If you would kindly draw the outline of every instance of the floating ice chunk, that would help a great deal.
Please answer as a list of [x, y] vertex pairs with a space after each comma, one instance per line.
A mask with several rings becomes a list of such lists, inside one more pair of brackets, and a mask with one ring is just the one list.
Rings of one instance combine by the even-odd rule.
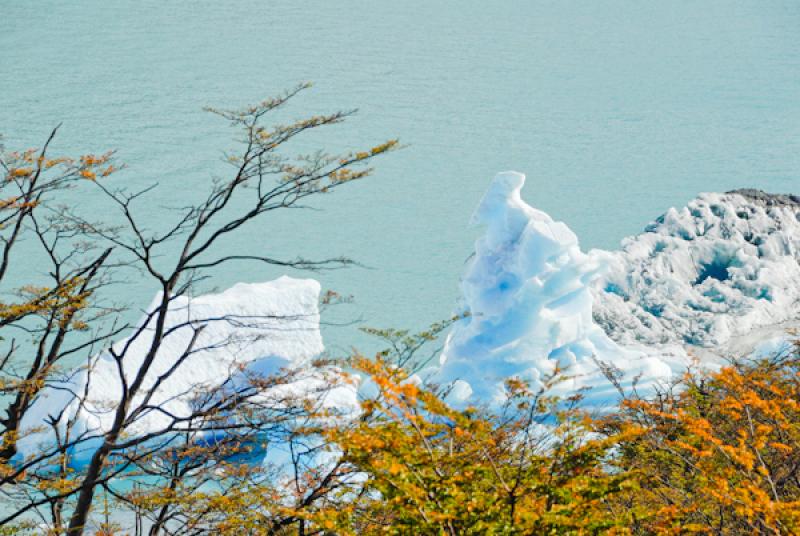
[[[319, 329], [319, 283], [313, 280], [282, 277], [274, 281], [255, 284], [238, 284], [220, 293], [193, 297], [176, 297], [171, 301], [166, 319], [165, 335], [141, 390], [147, 393], [161, 375], [167, 375], [147, 404], [154, 409], [143, 412], [126, 432], [133, 436], [161, 430], [169, 425], [173, 416], [184, 417], [191, 413], [194, 396], [236, 379], [236, 374], [273, 374], [284, 368], [305, 371], [294, 383], [280, 387], [281, 392], [265, 393], [261, 396], [284, 396], [289, 393], [299, 395], [321, 391], [321, 383], [330, 382], [333, 371], [315, 370], [310, 361], [324, 350]], [[52, 427], [44, 424], [52, 417], [57, 417], [59, 432], [63, 438], [69, 421], [74, 418], [75, 425], [69, 428], [72, 439], [85, 432], [103, 432], [110, 429], [121, 397], [122, 387], [116, 362], [108, 350], [91, 359], [89, 366], [75, 372], [71, 379], [45, 388], [23, 420], [21, 437], [18, 446], [21, 456], [32, 455], [54, 440]], [[155, 319], [146, 315], [140, 324], [141, 334], [115, 343], [111, 348], [118, 354], [124, 352], [123, 372], [129, 385], [143, 362], [153, 340]], [[326, 394], [331, 399], [324, 404], [356, 407], [355, 385], [344, 383]], [[76, 460], [88, 457], [97, 446], [97, 441], [89, 441], [73, 450]], [[157, 296], [147, 311], [154, 311], [161, 298]], [[135, 408], [143, 399], [141, 393], [130, 407]], [[177, 363], [188, 350], [189, 354], [181, 364]]]
[[759, 327], [775, 325], [800, 318], [800, 197], [775, 195], [753, 190], [740, 190], [724, 194], [712, 193], [702, 194], [680, 210], [672, 208], [645, 229], [643, 233], [624, 240], [620, 252], [591, 251], [590, 255], [607, 261], [610, 268], [594, 285], [595, 318], [614, 339], [623, 343], [639, 342], [646, 344], [681, 343], [696, 346], [722, 348], [729, 341], [745, 335]]
[[486, 225], [486, 233], [476, 242], [475, 253], [468, 262], [461, 283], [464, 311], [468, 316], [456, 324], [449, 335], [441, 356], [441, 368], [432, 380], [454, 386], [450, 396], [461, 401], [499, 403], [505, 398], [504, 381], [512, 376], [537, 384], [559, 366], [573, 378], [560, 386], [565, 392], [590, 387], [587, 396], [598, 401], [611, 401], [617, 397], [614, 386], [605, 378], [597, 362], [609, 364], [623, 372], [622, 383], [629, 387], [638, 380], [641, 387], [670, 379], [673, 368], [669, 362], [686, 358], [682, 351], [655, 356], [643, 351], [621, 348], [593, 321], [591, 284], [605, 268], [606, 260], [602, 255], [589, 256], [580, 251], [576, 235], [564, 224], [526, 204], [519, 194], [526, 178], [521, 173], [507, 172], [496, 176], [473, 216], [472, 223]]

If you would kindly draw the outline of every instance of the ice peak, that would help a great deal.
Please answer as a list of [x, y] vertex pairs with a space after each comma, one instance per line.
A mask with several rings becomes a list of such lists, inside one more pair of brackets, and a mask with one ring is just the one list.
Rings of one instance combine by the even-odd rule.
[[513, 171], [508, 171], [497, 174], [494, 178], [472, 216], [471, 225], [488, 225], [489, 231], [488, 236], [501, 240], [514, 240], [530, 220], [550, 222], [553, 220], [545, 213], [535, 209], [526, 203], [521, 196], [521, 190], [527, 180], [524, 174]]
[[505, 380], [511, 377], [536, 382], [558, 365], [576, 378], [569, 385], [574, 389], [590, 385], [596, 389], [593, 394], [613, 398], [609, 384], [602, 375], [594, 359], [610, 363], [631, 374], [629, 380], [641, 373], [652, 379], [664, 379], [671, 374], [670, 368], [660, 361], [620, 348], [593, 321], [590, 282], [597, 277], [604, 264], [598, 257], [590, 257], [580, 250], [577, 238], [567, 225], [526, 204], [519, 194], [526, 178], [521, 173], [507, 172], [495, 176], [472, 221], [486, 225], [486, 233], [476, 241], [475, 253], [466, 266], [461, 283], [464, 312], [470, 313], [451, 332], [442, 355], [443, 366], [436, 380], [456, 384], [463, 398], [475, 394], [474, 400], [493, 402], [502, 400]]

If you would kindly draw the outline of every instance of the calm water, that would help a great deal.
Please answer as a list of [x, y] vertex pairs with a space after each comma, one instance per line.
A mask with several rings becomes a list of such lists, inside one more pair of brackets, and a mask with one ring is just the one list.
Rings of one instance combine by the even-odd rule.
[[[358, 149], [397, 136], [409, 147], [380, 161], [375, 177], [322, 200], [322, 212], [297, 212], [250, 227], [225, 248], [248, 248], [286, 257], [348, 255], [372, 267], [320, 275], [323, 284], [357, 299], [328, 318], [333, 322], [362, 317], [371, 325], [419, 328], [450, 313], [458, 294], [458, 276], [478, 231], [466, 228], [470, 213], [495, 171], [513, 169], [528, 173], [527, 200], [574, 227], [585, 247], [611, 247], [672, 205], [680, 205], [699, 192], [752, 186], [774, 191], [800, 191], [800, 2], [632, 1], [626, 2], [474, 1], [251, 1], [23, 2], [0, 0], [0, 130], [12, 148], [39, 144], [54, 124], [64, 122], [56, 151], [75, 152], [116, 148], [129, 169], [114, 179], [139, 187], [158, 180], [160, 197], [143, 209], [155, 227], [169, 216], [160, 206], [189, 197], [222, 167], [221, 151], [235, 146], [226, 124], [200, 110], [205, 105], [234, 107], [254, 102], [304, 80], [315, 81], [315, 89], [296, 102], [295, 114], [358, 107], [358, 117], [311, 141], [332, 150]], [[216, 285], [270, 278], [278, 272], [238, 264], [216, 277]], [[328, 328], [327, 339], [336, 348], [364, 342], [349, 328]], [[148, 303], [151, 292], [134, 284], [117, 290], [124, 299]], [[80, 199], [85, 208], [106, 211], [89, 195]]]

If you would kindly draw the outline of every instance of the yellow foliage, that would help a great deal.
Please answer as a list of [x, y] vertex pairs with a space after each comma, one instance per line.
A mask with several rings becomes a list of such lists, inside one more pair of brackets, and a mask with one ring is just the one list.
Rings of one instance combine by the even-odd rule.
[[617, 509], [628, 511], [635, 509], [640, 513], [637, 534], [670, 533], [670, 527], [682, 527], [683, 531], [707, 534], [796, 534], [800, 529], [800, 484], [797, 461], [800, 457], [800, 413], [796, 402], [800, 395], [800, 357], [795, 353], [768, 360], [729, 366], [712, 375], [698, 374], [688, 376], [677, 391], [654, 400], [625, 401], [621, 412], [605, 419], [606, 430], [614, 430], [631, 422], [638, 422], [643, 432], [630, 440], [620, 442], [617, 466], [635, 472], [638, 484], [637, 491], [618, 499]]
[[30, 176], [34, 171], [30, 168], [12, 168], [9, 173], [11, 177], [17, 178]]

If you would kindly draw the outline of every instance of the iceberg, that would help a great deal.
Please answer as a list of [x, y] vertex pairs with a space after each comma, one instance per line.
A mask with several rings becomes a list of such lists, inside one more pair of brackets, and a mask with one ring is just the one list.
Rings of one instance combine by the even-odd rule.
[[432, 375], [432, 381], [451, 386], [450, 398], [456, 402], [473, 401], [499, 405], [505, 398], [504, 381], [513, 377], [538, 385], [558, 367], [570, 378], [559, 385], [559, 390], [570, 392], [589, 388], [585, 396], [597, 403], [616, 400], [619, 395], [615, 386], [605, 377], [599, 362], [620, 371], [622, 386], [643, 388], [670, 380], [674, 369], [685, 364], [686, 353], [671, 347], [658, 351], [624, 347], [613, 341], [593, 318], [593, 285], [607, 267], [607, 259], [601, 255], [589, 255], [582, 252], [576, 236], [567, 225], [524, 203], [520, 194], [526, 177], [514, 171], [496, 175], [472, 218], [472, 225], [485, 225], [485, 234], [478, 240], [461, 281], [463, 300], [461, 312], [465, 317], [454, 325], [446, 341], [440, 360], [441, 368]]
[[536, 384], [559, 368], [571, 378], [559, 386], [558, 395], [588, 389], [584, 396], [590, 404], [614, 401], [619, 396], [607, 378], [609, 369], [619, 376], [618, 385], [643, 394], [685, 371], [691, 364], [713, 369], [730, 357], [757, 355], [767, 346], [786, 345], [787, 329], [800, 323], [800, 197], [748, 189], [722, 193], [703, 193], [680, 210], [671, 208], [638, 235], [624, 239], [620, 251], [593, 250], [583, 254], [574, 233], [565, 224], [526, 204], [519, 194], [526, 178], [521, 173], [498, 173], [473, 215], [472, 224], [486, 226], [461, 279], [463, 320], [454, 325], [446, 341], [438, 371], [427, 374], [436, 382], [450, 386], [451, 400], [496, 404], [504, 401], [506, 379], [513, 377]]
[[[312, 361], [325, 350], [319, 328], [319, 283], [311, 279], [295, 279], [284, 276], [274, 281], [254, 284], [238, 284], [220, 293], [194, 297], [184, 296], [172, 298], [166, 320], [166, 335], [143, 385], [142, 393], [155, 388], [147, 410], [141, 413], [126, 433], [135, 436], [167, 430], [174, 419], [190, 415], [198, 393], [211, 392], [227, 383], [233, 385], [247, 375], [267, 376], [285, 369], [299, 372], [286, 384], [278, 385], [259, 395], [262, 399], [279, 401], [287, 396], [324, 396], [321, 405], [345, 409], [357, 409], [356, 386], [333, 367], [315, 367]], [[73, 439], [85, 434], [88, 439], [73, 449], [73, 460], [78, 465], [87, 459], [98, 446], [97, 434], [110, 430], [122, 391], [120, 372], [111, 352], [124, 353], [122, 372], [130, 384], [152, 342], [154, 323], [153, 315], [146, 314], [138, 327], [142, 328], [140, 336], [119, 341], [90, 360], [87, 366], [75, 371], [70, 378], [47, 385], [23, 419], [18, 447], [20, 456], [32, 455], [56, 441], [53, 423], [63, 439], [68, 431]], [[185, 361], [177, 363], [194, 338], [191, 354]], [[161, 298], [157, 296], [147, 311], [154, 311]], [[141, 394], [131, 404], [134, 408], [144, 400]]]
[[592, 255], [607, 260], [610, 269], [593, 285], [595, 319], [614, 340], [621, 343], [640, 343], [651, 345], [678, 343], [701, 348], [732, 349], [736, 341], [758, 330], [762, 338], [766, 335], [763, 328], [772, 326], [774, 332], [782, 332], [784, 324], [800, 319], [800, 196], [767, 194], [758, 190], [746, 189], [723, 193], [703, 193], [680, 210], [672, 208], [647, 227], [643, 233], [623, 240], [621, 251], [611, 252], [592, 251]]

